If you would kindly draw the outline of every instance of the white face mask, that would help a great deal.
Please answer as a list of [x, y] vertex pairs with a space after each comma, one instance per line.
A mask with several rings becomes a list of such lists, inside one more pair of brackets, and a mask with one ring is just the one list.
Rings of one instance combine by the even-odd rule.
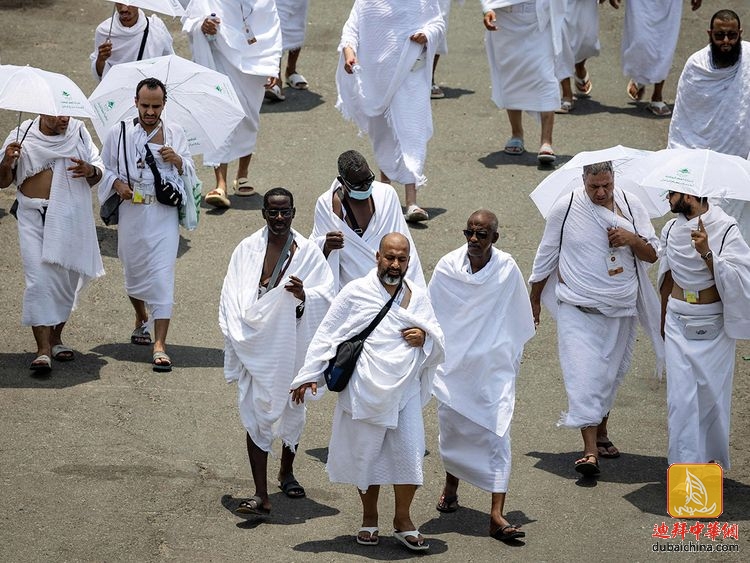
[[373, 190], [372, 183], [369, 188], [365, 191], [361, 191], [351, 190], [347, 189], [348, 196], [353, 199], [358, 200], [363, 200], [368, 199], [371, 195]]

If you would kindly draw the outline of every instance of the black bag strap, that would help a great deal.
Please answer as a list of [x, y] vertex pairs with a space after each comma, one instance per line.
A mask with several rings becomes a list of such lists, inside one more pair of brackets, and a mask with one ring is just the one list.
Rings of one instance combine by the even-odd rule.
[[399, 293], [402, 287], [403, 281], [403, 277], [399, 282], [399, 283], [393, 295], [381, 309], [377, 315], [366, 328], [362, 331], [358, 335], [361, 340], [365, 340], [377, 326], [389, 311], [396, 297]]
[[347, 200], [343, 195], [343, 189], [338, 187], [337, 194], [344, 208], [351, 227], [353, 231], [357, 234], [361, 236], [363, 233], [363, 231], [359, 225], [349, 204]]
[[294, 238], [292, 233], [290, 230], [288, 237], [282, 250], [277, 261], [267, 286], [269, 290], [275, 287], [282, 268], [282, 266], [286, 258]]
[[561, 225], [560, 232], [560, 240], [558, 250], [559, 252], [561, 249], [562, 243], [564, 230], [564, 226], [570, 211], [572, 204], [574, 196], [574, 192], [571, 192], [570, 200]]
[[146, 142], [145, 146], [146, 154], [145, 161], [149, 167], [154, 177], [154, 183], [157, 187], [162, 184], [162, 178], [157, 166], [152, 152], [150, 148]]
[[[126, 147], [127, 143], [126, 144], [125, 122], [121, 120], [121, 131], [120, 135], [118, 139], [118, 156], [121, 146], [124, 158], [126, 175], [128, 187], [131, 187], [131, 180], [130, 180], [128, 163]], [[118, 157], [117, 162], [118, 176], [120, 172], [120, 162]], [[117, 206], [119, 207], [123, 200], [121, 197], [118, 201]]]
[[721, 255], [727, 235], [732, 228], [735, 227], [739, 228], [737, 224], [735, 223], [734, 223], [728, 227], [723, 236], [719, 252], [718, 254]]
[[146, 18], [146, 27], [144, 31], [139, 49], [138, 55], [136, 60], [140, 61], [142, 58], [144, 52], [149, 31], [149, 27], [150, 23], [148, 18]]

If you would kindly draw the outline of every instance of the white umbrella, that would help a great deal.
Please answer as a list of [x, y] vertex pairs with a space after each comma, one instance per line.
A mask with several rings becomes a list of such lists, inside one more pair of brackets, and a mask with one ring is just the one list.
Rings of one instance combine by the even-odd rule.
[[720, 153], [707, 149], [699, 149], [677, 148], [658, 151], [634, 164], [626, 173], [626, 177], [636, 182], [646, 191], [650, 191], [664, 197], [669, 190], [698, 196], [750, 201], [750, 161], [737, 156]]
[[0, 65], [0, 108], [22, 112], [58, 116], [69, 116], [92, 117], [94, 113], [90, 104], [86, 97], [77, 85], [67, 76], [28, 66]]
[[[132, 6], [136, 6], [143, 9], [164, 14], [175, 17], [185, 15], [185, 11], [182, 4], [179, 0], [128, 0], [125, 2], [120, 2]], [[116, 2], [116, 0], [105, 0], [111, 2]]]
[[615, 185], [620, 188], [632, 193], [641, 200], [651, 217], [660, 217], [669, 211], [669, 204], [661, 195], [649, 190], [642, 189], [638, 184], [624, 176], [627, 170], [637, 162], [651, 154], [651, 151], [630, 148], [619, 145], [614, 147], [593, 151], [580, 152], [558, 169], [547, 176], [530, 195], [542, 215], [546, 218], [554, 203], [560, 198], [569, 194], [575, 189], [583, 186], [583, 166], [600, 162], [609, 161], [613, 162]]
[[238, 123], [245, 115], [229, 78], [222, 74], [175, 55], [168, 56], [120, 64], [112, 67], [89, 98], [95, 112], [93, 122], [100, 139], [104, 138], [114, 124], [138, 116], [134, 101], [136, 85], [144, 78], [154, 77], [165, 83], [167, 91], [167, 101], [162, 115], [163, 119], [181, 125], [185, 131], [192, 155], [218, 149], [230, 135]]

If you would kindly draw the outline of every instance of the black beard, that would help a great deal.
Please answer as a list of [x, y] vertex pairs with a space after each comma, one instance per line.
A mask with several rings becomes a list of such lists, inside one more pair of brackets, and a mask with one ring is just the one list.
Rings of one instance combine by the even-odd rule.
[[691, 206], [684, 201], [684, 196], [680, 195], [679, 199], [675, 203], [671, 205], [671, 211], [674, 213], [681, 213], [687, 217], [692, 211]]
[[712, 41], [710, 45], [711, 49], [712, 59], [715, 66], [721, 68], [725, 68], [733, 66], [738, 63], [742, 50], [742, 41], [738, 40], [732, 47], [730, 51], [722, 51], [719, 45], [716, 44]]

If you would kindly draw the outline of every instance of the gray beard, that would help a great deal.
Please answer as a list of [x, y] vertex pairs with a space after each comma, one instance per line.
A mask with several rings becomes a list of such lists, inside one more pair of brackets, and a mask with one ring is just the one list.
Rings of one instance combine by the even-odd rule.
[[382, 283], [386, 285], [393, 286], [397, 285], [402, 280], [403, 276], [393, 276], [387, 273], [384, 274], [380, 275], [379, 274], [379, 278]]

